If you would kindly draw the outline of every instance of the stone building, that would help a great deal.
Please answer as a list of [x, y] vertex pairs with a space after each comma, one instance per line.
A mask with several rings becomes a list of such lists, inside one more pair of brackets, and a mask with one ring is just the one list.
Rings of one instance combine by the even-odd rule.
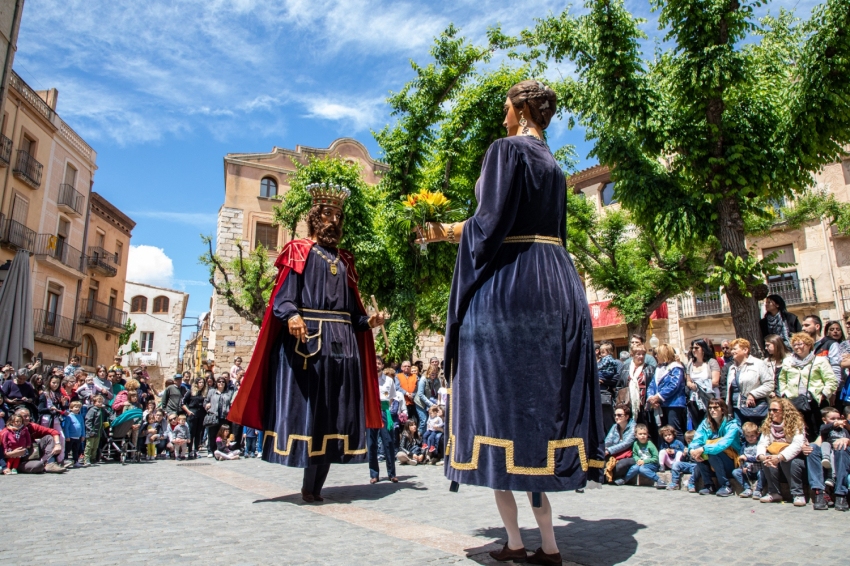
[[131, 320], [136, 326], [135, 332], [131, 335], [129, 343], [138, 342], [140, 352], [128, 354], [123, 357], [123, 365], [135, 367], [145, 363], [152, 382], [157, 388], [164, 383], [164, 378], [177, 372], [180, 354], [182, 324], [190, 294], [175, 290], [146, 284], [127, 281], [123, 291], [128, 300]]
[[[351, 138], [339, 138], [326, 149], [298, 146], [293, 150], [274, 147], [269, 153], [231, 153], [224, 156], [224, 202], [218, 213], [216, 240], [216, 252], [224, 259], [231, 259], [237, 255], [236, 242], [242, 242], [246, 249], [252, 249], [260, 242], [275, 257], [284, 244], [294, 238], [306, 236], [306, 227], [299, 226], [294, 235], [272, 224], [273, 208], [277, 203], [276, 197], [285, 194], [289, 187], [289, 179], [296, 171], [295, 163], [306, 163], [308, 158], [338, 157], [361, 165], [364, 182], [378, 184], [380, 172], [386, 169], [385, 165], [375, 161], [361, 143]], [[214, 293], [212, 300], [208, 352], [219, 367], [230, 367], [233, 358], [240, 356], [247, 361], [252, 353], [259, 328], [241, 317]]]
[[80, 357], [81, 365], [92, 371], [96, 365], [111, 365], [119, 349], [118, 337], [124, 330], [127, 319], [127, 303], [125, 299], [125, 283], [131, 235], [136, 223], [97, 192], [92, 191], [88, 215], [86, 253], [87, 276], [81, 285], [77, 323], [79, 327], [80, 343], [75, 353]]
[[[749, 238], [748, 245], [762, 258], [773, 253], [779, 254], [776, 261], [791, 264], [778, 275], [766, 280], [770, 292], [783, 296], [791, 312], [801, 317], [815, 313], [824, 320], [841, 318], [850, 308], [850, 237], [842, 236], [824, 220], [810, 222], [798, 229], [790, 229], [782, 222], [776, 223], [767, 236]], [[667, 342], [677, 347], [688, 344], [697, 337], [711, 338], [718, 347], [722, 340], [735, 337], [728, 301], [721, 289], [707, 289], [669, 299], [665, 307], [656, 311], [652, 329], [661, 342]], [[608, 167], [597, 164], [568, 178], [568, 184], [595, 202], [599, 210], [619, 206], [614, 198], [614, 188]], [[626, 327], [618, 313], [605, 310], [609, 297], [587, 285], [587, 295], [594, 321], [594, 337], [596, 341], [607, 339], [620, 348], [627, 345]], [[818, 188], [834, 195], [840, 202], [850, 202], [850, 155], [841, 162], [829, 165], [815, 177]]]

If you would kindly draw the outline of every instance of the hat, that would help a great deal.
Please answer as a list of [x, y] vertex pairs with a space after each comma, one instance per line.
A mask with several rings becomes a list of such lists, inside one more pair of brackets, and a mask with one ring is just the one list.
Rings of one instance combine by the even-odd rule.
[[340, 185], [336, 185], [328, 183], [314, 183], [307, 186], [306, 189], [310, 194], [312, 198], [312, 202], [313, 206], [320, 205], [333, 206], [342, 209], [345, 200], [350, 196], [351, 192], [348, 188]]

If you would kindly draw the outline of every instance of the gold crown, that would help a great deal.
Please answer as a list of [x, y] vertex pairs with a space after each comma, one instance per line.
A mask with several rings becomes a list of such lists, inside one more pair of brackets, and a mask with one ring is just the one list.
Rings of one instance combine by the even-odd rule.
[[336, 185], [328, 183], [312, 183], [306, 187], [312, 198], [313, 205], [321, 205], [334, 206], [342, 209], [345, 200], [350, 196], [351, 192], [348, 188], [340, 185]]

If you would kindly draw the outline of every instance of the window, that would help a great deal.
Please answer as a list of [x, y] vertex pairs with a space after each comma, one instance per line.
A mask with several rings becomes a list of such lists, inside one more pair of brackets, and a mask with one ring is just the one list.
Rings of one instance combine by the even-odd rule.
[[104, 248], [105, 240], [105, 233], [99, 230], [97, 230], [96, 235], [96, 247], [98, 247], [102, 249]]
[[66, 219], [60, 217], [57, 232], [57, 241], [55, 253], [58, 258], [64, 258], [64, 247], [70, 233], [70, 222]]
[[789, 244], [787, 245], [762, 249], [763, 257], [765, 258], [775, 253], [777, 254], [773, 262], [792, 264], [784, 269], [789, 269], [796, 264], [793, 244]]
[[34, 157], [36, 147], [36, 143], [34, 139], [24, 134], [22, 137], [21, 147], [20, 149]]
[[77, 173], [77, 169], [73, 167], [70, 163], [66, 164], [64, 179], [64, 184], [71, 186], [74, 189], [76, 185]]
[[80, 345], [74, 354], [80, 359], [80, 364], [83, 366], [95, 366], [97, 357], [95, 341], [91, 335], [84, 334]]
[[278, 245], [278, 228], [271, 224], [261, 223], [257, 223], [256, 226], [254, 246], [262, 245], [267, 250], [276, 250]]
[[160, 296], [153, 299], [153, 313], [168, 313], [169, 307], [169, 301], [168, 297]]
[[617, 202], [617, 200], [614, 196], [614, 182], [610, 182], [605, 184], [601, 191], [602, 202], [603, 206], [607, 206], [613, 204]]
[[146, 312], [147, 308], [147, 298], [143, 296], [134, 296], [131, 301], [131, 313], [142, 313]]
[[277, 193], [278, 188], [277, 183], [274, 179], [267, 177], [261, 180], [261, 185], [260, 196], [268, 198], [275, 197]]
[[141, 353], [149, 353], [153, 352], [153, 346], [154, 332], [141, 332], [140, 337], [139, 344]]
[[116, 241], [115, 256], [115, 265], [121, 265], [122, 258], [123, 254], [123, 243], [119, 241]]
[[12, 220], [19, 223], [19, 224], [26, 225], [28, 213], [29, 202], [24, 198], [17, 194], [15, 194], [12, 209]]

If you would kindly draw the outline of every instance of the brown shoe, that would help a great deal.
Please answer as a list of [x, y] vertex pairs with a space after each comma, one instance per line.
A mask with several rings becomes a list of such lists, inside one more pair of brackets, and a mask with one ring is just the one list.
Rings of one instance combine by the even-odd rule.
[[323, 502], [324, 500], [325, 499], [318, 494], [313, 494], [314, 501], [317, 502]]
[[374, 477], [370, 479], [370, 484], [374, 484], [378, 482], [379, 480], [378, 478], [374, 478]]
[[389, 480], [393, 483], [398, 483], [398, 481], [399, 481], [397, 477], [393, 477]]
[[528, 558], [528, 562], [532, 564], [554, 566], [558, 566], [562, 565], [562, 559], [560, 553], [558, 552], [551, 554], [547, 554], [542, 551], [542, 548], [538, 548], [536, 552]]
[[506, 543], [501, 551], [490, 551], [489, 553], [491, 557], [498, 561], [503, 562], [512, 561], [516, 563], [524, 563], [527, 559], [527, 553], [525, 548], [515, 549], [510, 549]]
[[303, 501], [310, 503], [312, 503], [316, 500], [313, 494], [307, 491], [302, 489], [301, 492]]
[[66, 471], [62, 466], [54, 462], [52, 462], [45, 465], [44, 471], [48, 473], [62, 473]]

